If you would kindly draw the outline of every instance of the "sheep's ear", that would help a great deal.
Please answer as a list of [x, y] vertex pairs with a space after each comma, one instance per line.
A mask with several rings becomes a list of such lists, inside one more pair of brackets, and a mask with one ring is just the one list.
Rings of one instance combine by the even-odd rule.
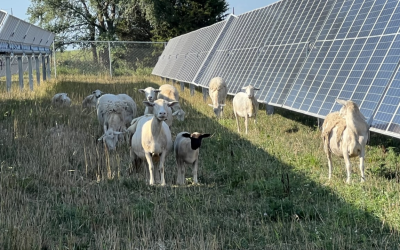
[[336, 99], [336, 102], [342, 105], [346, 105], [347, 101], [339, 99]]
[[123, 134], [123, 132], [117, 131], [112, 132], [115, 134], [113, 135], [118, 135]]
[[176, 101], [173, 101], [171, 102], [167, 102], [167, 106], [170, 107], [171, 107], [177, 104], [178, 103], [180, 102]]
[[139, 92], [144, 93], [145, 93], [145, 90], [143, 89], [138, 89]]
[[182, 137], [189, 138], [190, 138], [191, 134], [189, 133], [184, 133], [183, 132]]
[[201, 138], [206, 138], [211, 136], [211, 134], [203, 134], [202, 133]]
[[213, 104], [207, 104], [212, 107], [213, 107]]
[[227, 105], [225, 104], [220, 104], [220, 106], [224, 107], [225, 106]]
[[243, 90], [247, 89], [247, 85], [246, 87], [242, 87]]
[[172, 116], [175, 116], [179, 114], [179, 110], [177, 112], [176, 110], [173, 114], [172, 112]]
[[156, 89], [155, 88], [154, 92], [157, 93], [161, 91], [162, 90]]
[[104, 133], [98, 140], [99, 141], [101, 141], [105, 135]]
[[148, 101], [143, 101], [144, 104], [149, 107], [152, 107], [156, 104]]

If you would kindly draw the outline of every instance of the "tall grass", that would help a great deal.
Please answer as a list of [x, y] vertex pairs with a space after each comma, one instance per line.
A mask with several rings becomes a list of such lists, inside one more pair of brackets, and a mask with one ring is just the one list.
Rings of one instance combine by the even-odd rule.
[[[188, 186], [175, 186], [176, 168], [173, 154], [169, 154], [166, 165], [166, 187], [148, 186], [143, 175], [132, 170], [129, 155], [129, 145], [123, 144], [113, 153], [107, 152], [98, 140], [102, 133], [93, 110], [82, 110], [81, 101], [96, 88], [109, 93], [127, 93], [138, 103], [139, 114], [144, 111], [143, 96], [136, 90], [150, 86], [156, 87], [163, 83], [155, 78], [98, 78], [77, 75], [43, 83], [32, 92], [16, 89], [9, 93], [0, 92], [0, 249], [396, 249], [400, 248], [399, 155], [399, 140], [372, 133], [366, 156], [367, 182], [361, 184], [357, 159], [353, 160], [352, 184], [346, 185], [344, 164], [341, 159], [334, 158], [333, 180], [328, 181], [327, 163], [315, 118], [276, 108], [274, 116], [267, 116], [264, 109], [260, 110], [257, 124], [249, 122], [249, 134], [238, 134], [232, 110], [231, 97], [227, 102], [223, 119], [216, 120], [210, 107], [204, 101], [200, 90], [191, 96], [188, 88], [180, 92], [180, 102], [187, 115], [184, 122], [175, 121], [171, 128], [174, 138], [180, 131], [212, 133], [213, 137], [204, 140], [200, 153], [199, 176], [200, 185], [191, 184], [191, 171], [187, 171]], [[50, 104], [51, 97], [58, 92], [67, 92], [74, 103], [70, 108], [54, 109]]]

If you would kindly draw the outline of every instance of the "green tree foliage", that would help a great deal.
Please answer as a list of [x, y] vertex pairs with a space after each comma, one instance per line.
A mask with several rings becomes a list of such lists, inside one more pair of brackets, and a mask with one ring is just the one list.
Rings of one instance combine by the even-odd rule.
[[141, 3], [141, 7], [145, 13], [148, 21], [149, 21], [152, 28], [153, 40], [166, 40], [215, 23], [223, 20], [226, 16], [225, 12], [228, 10], [228, 5], [225, 0], [139, 0]]

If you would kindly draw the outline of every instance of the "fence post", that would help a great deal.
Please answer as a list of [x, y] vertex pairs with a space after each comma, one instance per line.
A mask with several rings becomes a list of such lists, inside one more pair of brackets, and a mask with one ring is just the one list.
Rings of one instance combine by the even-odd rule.
[[32, 57], [30, 56], [28, 56], [28, 68], [29, 80], [29, 84], [30, 90], [33, 90], [33, 74], [32, 61]]
[[111, 48], [110, 43], [108, 40], [108, 44], [109, 58], [110, 73], [111, 78], [113, 77], [112, 72], [112, 63], [111, 52]]
[[22, 61], [22, 56], [18, 56], [17, 59], [18, 63], [18, 67], [19, 83], [20, 89], [22, 90], [24, 86], [23, 80], [23, 76]]
[[5, 57], [6, 61], [6, 82], [7, 92], [10, 92], [11, 88], [11, 61], [10, 56], [7, 56]]

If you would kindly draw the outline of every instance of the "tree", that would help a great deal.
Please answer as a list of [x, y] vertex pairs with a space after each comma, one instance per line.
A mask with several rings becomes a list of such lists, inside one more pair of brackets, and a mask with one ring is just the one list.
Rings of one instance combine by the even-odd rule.
[[169, 40], [169, 39], [215, 23], [223, 20], [228, 15], [224, 13], [228, 10], [228, 5], [225, 0], [139, 0], [141, 3], [141, 7], [146, 15], [147, 20], [149, 21], [152, 28], [153, 40]]

